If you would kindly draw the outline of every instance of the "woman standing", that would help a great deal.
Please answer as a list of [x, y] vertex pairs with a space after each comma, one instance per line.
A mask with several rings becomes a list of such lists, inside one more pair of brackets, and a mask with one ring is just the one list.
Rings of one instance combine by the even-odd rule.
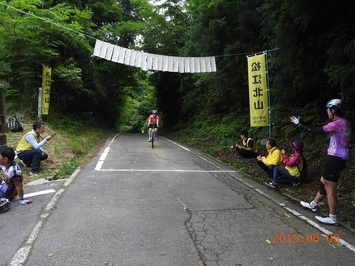
[[290, 117], [290, 121], [302, 129], [314, 134], [319, 133], [325, 133], [331, 135], [323, 172], [323, 173], [320, 179], [321, 183], [319, 190], [314, 199], [310, 202], [301, 201], [300, 204], [304, 207], [313, 211], [317, 210], [318, 203], [326, 197], [329, 209], [329, 216], [325, 217], [319, 216], [314, 217], [319, 221], [326, 224], [337, 225], [338, 221], [336, 213], [337, 201], [337, 184], [341, 171], [345, 168], [347, 160], [350, 158], [350, 154], [349, 147], [351, 135], [351, 124], [344, 118], [343, 103], [341, 99], [333, 99], [326, 104], [326, 110], [328, 118], [332, 121], [321, 127], [316, 128], [308, 125], [302, 124], [298, 118], [294, 116]]

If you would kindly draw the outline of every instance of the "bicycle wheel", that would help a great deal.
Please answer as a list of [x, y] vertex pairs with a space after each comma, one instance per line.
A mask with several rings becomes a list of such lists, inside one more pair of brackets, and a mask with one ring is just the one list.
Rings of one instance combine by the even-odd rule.
[[155, 130], [153, 127], [152, 129], [151, 134], [151, 138], [152, 150], [154, 147], [155, 134]]

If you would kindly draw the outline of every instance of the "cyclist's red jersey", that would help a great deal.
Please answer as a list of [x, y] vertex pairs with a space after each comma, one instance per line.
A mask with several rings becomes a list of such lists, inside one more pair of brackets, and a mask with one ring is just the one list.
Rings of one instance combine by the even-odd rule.
[[149, 118], [149, 124], [157, 124], [159, 120], [159, 116], [157, 115], [150, 115]]

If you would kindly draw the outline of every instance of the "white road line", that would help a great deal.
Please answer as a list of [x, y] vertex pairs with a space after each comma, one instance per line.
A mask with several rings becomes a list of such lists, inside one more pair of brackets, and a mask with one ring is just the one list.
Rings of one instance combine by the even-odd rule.
[[110, 147], [106, 147], [104, 151], [100, 157], [100, 158], [95, 168], [95, 170], [99, 171], [101, 168], [105, 160], [110, 149]]
[[163, 138], [166, 140], [182, 148], [183, 149], [187, 150], [187, 151], [203, 160], [204, 161], [215, 167], [219, 169], [221, 169], [221, 168], [212, 162], [201, 156], [193, 152], [187, 148], [169, 139]]
[[[56, 191], [53, 189], [47, 189], [49, 190], [45, 190], [31, 193], [24, 194], [24, 198], [28, 198], [42, 195], [51, 193], [55, 193]], [[18, 199], [18, 196], [17, 196], [13, 199]]]
[[[40, 216], [36, 225], [33, 229], [26, 241], [25, 246], [19, 248], [12, 258], [10, 262], [10, 266], [18, 266], [23, 265], [29, 256], [33, 245], [38, 236], [40, 231], [44, 224], [46, 219], [49, 217], [50, 213], [49, 211], [55, 206], [55, 204], [66, 189], [62, 188], [55, 192], [55, 193], [50, 200], [45, 208], [44, 212]], [[78, 175], [80, 171], [80, 166], [74, 172], [67, 180], [63, 185], [66, 188], [74, 179]], [[30, 193], [25, 196], [31, 195]]]
[[46, 194], [51, 193], [55, 193], [55, 190], [53, 189], [47, 189], [49, 190], [45, 190], [31, 193], [25, 194], [24, 195], [25, 198], [37, 196]]
[[100, 169], [100, 171], [117, 172], [185, 172], [204, 173], [233, 173], [238, 171], [230, 170], [193, 170], [175, 169], [170, 169], [172, 170], [166, 169]]
[[[257, 192], [265, 197], [275, 203], [289, 212], [298, 218], [304, 221], [320, 231], [324, 234], [327, 235], [334, 234], [334, 233], [325, 228], [308, 218], [303, 215], [295, 210], [285, 206], [285, 203], [282, 203], [278, 201], [273, 198], [268, 194], [259, 189], [240, 178], [236, 177], [232, 177], [234, 178], [242, 183], [248, 187], [255, 190]], [[339, 239], [339, 243], [346, 247], [350, 250], [354, 252], [355, 252], [355, 246], [347, 242], [343, 239]]]
[[113, 138], [100, 157], [98, 162], [95, 168], [95, 170], [100, 171], [103, 164], [108, 154], [110, 149], [110, 145], [112, 144], [115, 139], [119, 134], [116, 134]]
[[[334, 233], [330, 231], [316, 223], [304, 216], [300, 213], [292, 209], [285, 207], [283, 208], [285, 209], [293, 214], [300, 219], [308, 223], [326, 235], [334, 234]], [[355, 252], [355, 247], [342, 239], [340, 239], [339, 242], [340, 243], [345, 246], [352, 251]]]

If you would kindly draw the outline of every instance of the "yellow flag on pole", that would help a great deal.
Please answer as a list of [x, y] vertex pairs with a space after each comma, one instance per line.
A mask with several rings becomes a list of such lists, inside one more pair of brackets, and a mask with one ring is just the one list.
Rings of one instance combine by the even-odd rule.
[[47, 66], [43, 66], [42, 85], [43, 90], [42, 91], [42, 114], [48, 115], [49, 111], [50, 96], [51, 84], [51, 68]]
[[269, 118], [268, 115], [268, 97], [267, 86], [266, 67], [265, 54], [256, 55], [248, 57], [248, 71], [249, 93], [250, 115], [250, 126], [252, 127], [267, 126]]

